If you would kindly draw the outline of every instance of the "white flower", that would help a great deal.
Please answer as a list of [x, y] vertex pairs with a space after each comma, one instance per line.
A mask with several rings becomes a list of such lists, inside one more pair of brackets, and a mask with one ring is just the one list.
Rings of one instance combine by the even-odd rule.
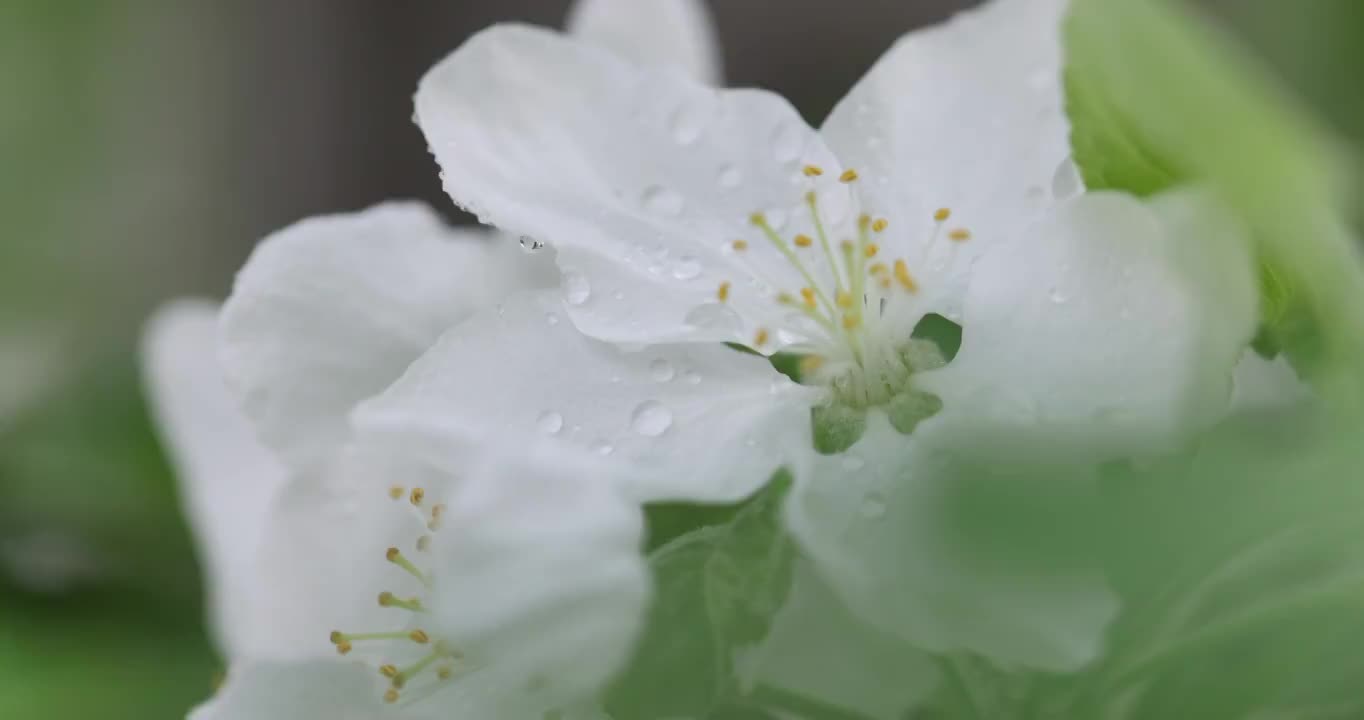
[[[1142, 201], [1117, 194], [1081, 194], [1069, 161], [1057, 74], [1059, 0], [997, 0], [941, 26], [912, 33], [892, 48], [816, 133], [778, 96], [755, 90], [717, 91], [666, 69], [642, 67], [552, 32], [518, 26], [495, 26], [470, 40], [423, 78], [417, 98], [418, 120], [441, 166], [447, 192], [487, 222], [550, 242], [563, 275], [563, 295], [523, 293], [447, 335], [390, 390], [358, 411], [357, 423], [372, 430], [444, 433], [451, 447], [474, 449], [488, 432], [550, 436], [591, 448], [634, 468], [628, 492], [639, 500], [729, 501], [749, 495], [782, 466], [796, 477], [786, 513], [790, 529], [848, 604], [864, 619], [931, 650], [967, 650], [1048, 669], [1070, 669], [1094, 657], [1117, 603], [1095, 576], [1075, 569], [1007, 575], [947, 540], [944, 515], [965, 462], [1004, 443], [1024, 451], [1043, 443], [1077, 460], [1105, 459], [1169, 448], [1225, 405], [1231, 367], [1250, 337], [1256, 314], [1253, 273], [1235, 228], [1189, 191]], [[929, 312], [961, 323], [961, 351], [945, 366], [937, 347], [910, 334]], [[762, 357], [782, 349], [804, 356], [805, 384], [790, 383]], [[740, 342], [763, 355], [737, 353], [719, 342]]]

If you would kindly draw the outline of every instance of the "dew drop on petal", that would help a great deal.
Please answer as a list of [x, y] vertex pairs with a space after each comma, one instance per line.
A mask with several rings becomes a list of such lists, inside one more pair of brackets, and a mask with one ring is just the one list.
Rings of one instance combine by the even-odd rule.
[[642, 403], [634, 410], [631, 420], [631, 425], [635, 432], [646, 437], [658, 437], [667, 431], [671, 425], [673, 420], [672, 413], [658, 401], [649, 400]]
[[673, 268], [673, 276], [679, 280], [689, 280], [694, 279], [700, 275], [702, 270], [701, 264], [695, 257], [685, 255], [680, 258]]
[[544, 243], [528, 235], [521, 235], [519, 238], [519, 244], [522, 250], [528, 253], [534, 253], [538, 252], [544, 248]]
[[641, 201], [644, 207], [651, 212], [661, 215], [675, 216], [681, 213], [685, 205], [685, 200], [682, 195], [670, 189], [657, 185], [652, 185], [645, 190], [641, 197]]
[[687, 104], [676, 109], [668, 120], [673, 140], [680, 145], [691, 145], [699, 139], [705, 127], [706, 118], [705, 109], [699, 105]]
[[1052, 302], [1059, 305], [1068, 302], [1069, 297], [1064, 290], [1059, 287], [1052, 287], [1049, 292], [1049, 297]]
[[596, 454], [602, 456], [610, 455], [614, 450], [613, 445], [603, 440], [597, 440], [590, 445], [590, 450]]
[[547, 312], [545, 315], [546, 323], [551, 326], [558, 325], [559, 321], [559, 317], [556, 313], [552, 312]]
[[774, 159], [779, 163], [791, 163], [798, 159], [802, 150], [800, 127], [792, 123], [782, 123], [772, 133], [772, 148]]
[[587, 301], [591, 294], [591, 287], [586, 277], [578, 271], [568, 270], [563, 274], [563, 287], [565, 300], [571, 305], [581, 305]]
[[676, 373], [671, 363], [666, 358], [658, 358], [650, 363], [649, 370], [650, 375], [656, 382], [667, 382], [672, 380]]
[[684, 376], [684, 381], [691, 385], [697, 385], [701, 383], [702, 379], [699, 373], [692, 371], [687, 371]]
[[690, 310], [684, 318], [684, 322], [693, 327], [718, 330], [737, 334], [742, 326], [741, 319], [734, 310], [724, 304], [712, 302], [697, 306]]
[[563, 425], [563, 418], [559, 413], [551, 411], [546, 411], [539, 416], [537, 420], [537, 427], [543, 432], [547, 434], [555, 434], [559, 432]]
[[617, 301], [621, 301], [625, 300], [626, 296], [624, 292], [617, 290], [612, 294], [612, 298]]
[[886, 512], [887, 506], [885, 498], [880, 493], [869, 493], [863, 500], [860, 509], [861, 514], [865, 517], [871, 519], [878, 519], [884, 516]]
[[721, 167], [717, 175], [717, 182], [720, 187], [724, 189], [731, 189], [736, 187], [742, 183], [742, 173], [738, 167], [730, 164], [727, 164]]

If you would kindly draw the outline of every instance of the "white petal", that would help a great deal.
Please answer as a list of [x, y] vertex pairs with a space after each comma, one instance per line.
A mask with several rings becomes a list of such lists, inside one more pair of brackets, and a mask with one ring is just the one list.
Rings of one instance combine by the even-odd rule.
[[420, 719], [440, 717], [437, 706], [404, 707], [401, 713], [381, 701], [383, 691], [378, 674], [358, 663], [330, 661], [297, 664], [258, 662], [234, 664], [225, 683], [216, 696], [191, 712], [188, 720], [380, 720], [387, 717]]
[[700, 0], [578, 0], [570, 12], [567, 31], [576, 37], [616, 53], [638, 64], [671, 65], [685, 71], [700, 82], [716, 85], [721, 83], [721, 58], [712, 18], [704, 2]]
[[438, 447], [424, 456], [467, 478], [448, 498], [448, 510], [432, 551], [437, 571], [433, 617], [442, 637], [452, 638], [470, 668], [466, 677], [456, 678], [453, 698], [439, 697], [442, 703], [455, 702], [468, 717], [537, 717], [546, 710], [592, 700], [626, 661], [641, 626], [649, 591], [649, 578], [642, 555], [643, 517], [638, 505], [619, 496], [599, 458], [582, 453], [559, 453], [546, 446], [528, 448], [525, 443], [509, 443], [503, 452], [486, 454], [481, 464], [470, 468], [461, 453]]
[[[328, 638], [334, 629], [349, 633], [403, 630], [412, 618], [402, 609], [379, 607], [376, 597], [385, 590], [402, 597], [421, 596], [423, 591], [417, 580], [386, 560], [385, 553], [391, 546], [409, 551], [426, 531], [424, 520], [405, 499], [393, 500], [386, 494], [392, 482], [417, 484], [413, 476], [395, 471], [402, 466], [379, 454], [351, 448], [324, 470], [294, 478], [285, 486], [271, 508], [264, 538], [256, 558], [257, 591], [253, 594], [250, 617], [237, 631], [247, 655], [255, 659], [292, 660], [337, 656]], [[436, 498], [443, 489], [437, 486], [427, 489]], [[358, 648], [354, 657], [364, 657], [363, 648]]]
[[765, 482], [796, 448], [810, 448], [809, 409], [818, 391], [791, 383], [764, 359], [716, 344], [662, 345], [631, 353], [581, 335], [563, 317], [563, 305], [551, 292], [516, 295], [494, 311], [478, 314], [450, 332], [388, 392], [358, 409], [355, 422], [364, 433], [436, 435], [476, 452], [490, 437], [525, 438], [527, 442], [552, 437], [628, 463], [632, 497], [643, 500], [729, 501], [744, 497]]
[[[760, 210], [791, 240], [797, 233], [814, 235], [804, 197], [814, 187], [835, 243], [856, 214], [836, 161], [788, 102], [760, 91], [715, 91], [673, 72], [634, 67], [605, 52], [545, 31], [501, 25], [474, 36], [422, 79], [417, 98], [417, 119], [442, 169], [446, 192], [485, 221], [546, 240], [557, 248], [572, 319], [583, 331], [600, 339], [627, 343], [687, 340], [753, 340], [758, 328], [767, 328], [775, 343], [792, 322], [774, 297], [778, 290], [797, 292], [807, 281], [749, 220]], [[812, 277], [831, 285], [818, 247], [801, 251]], [[801, 172], [802, 162], [823, 166], [824, 174], [811, 180]], [[717, 289], [731, 282], [728, 305], [717, 304]], [[737, 238], [749, 243], [744, 253], [730, 249]]]
[[977, 266], [967, 300], [961, 350], [949, 367], [920, 376], [922, 385], [943, 397], [945, 414], [969, 414], [977, 436], [990, 431], [1026, 443], [1036, 439], [1054, 449], [1066, 448], [1099, 459], [1164, 450], [1225, 413], [1232, 369], [1252, 335], [1257, 317], [1256, 279], [1238, 226], [1193, 192], [1163, 195], [1145, 204], [1128, 196], [1109, 193], [1087, 194], [1064, 204], [1013, 242], [984, 258]]
[[961, 432], [937, 422], [924, 423], [908, 437], [894, 431], [884, 413], [873, 411], [863, 438], [842, 456], [818, 456], [810, 472], [798, 477], [786, 510], [789, 527], [824, 576], [857, 616], [930, 652], [970, 651], [998, 661], [1055, 671], [1074, 670], [1099, 655], [1104, 630], [1117, 611], [1117, 600], [1093, 572], [1045, 551], [1026, 564], [1024, 546], [1038, 538], [1000, 535], [963, 510], [976, 495], [1000, 492], [1003, 506], [1021, 495], [1016, 477], [977, 477], [939, 450], [939, 438]]
[[[864, 175], [860, 184], [865, 211], [891, 221], [881, 244], [906, 258], [934, 309], [950, 317], [959, 311], [971, 262], [987, 249], [1009, 238], [1016, 227], [1073, 186], [1068, 159], [1068, 125], [1062, 111], [1059, 26], [1065, 0], [992, 0], [941, 25], [909, 33], [894, 45], [836, 108], [823, 126], [823, 136], [845, 165]], [[934, 212], [941, 207], [951, 209], [951, 216], [935, 235]], [[956, 227], [970, 230], [971, 240], [953, 243], [946, 234]]]
[[746, 663], [750, 685], [773, 687], [857, 712], [859, 716], [881, 720], [901, 720], [910, 708], [928, 698], [938, 683], [937, 671], [929, 655], [899, 639], [876, 630], [854, 617], [804, 558], [797, 560], [792, 588], [787, 603], [775, 617], [770, 632]]
[[355, 404], [385, 388], [449, 326], [510, 290], [538, 285], [535, 263], [506, 241], [494, 242], [478, 232], [449, 229], [426, 207], [416, 204], [386, 204], [355, 214], [322, 217], [303, 221], [266, 238], [247, 262], [223, 311], [221, 356], [231, 387], [240, 393], [243, 406], [264, 440], [290, 462], [304, 466], [321, 461], [346, 439], [345, 417]]
[[1233, 413], [1269, 411], [1287, 409], [1311, 400], [1313, 396], [1311, 388], [1299, 378], [1285, 356], [1281, 354], [1269, 361], [1248, 348], [1236, 366], [1233, 376], [1233, 390], [1231, 404]]
[[183, 504], [205, 573], [206, 594], [212, 620], [211, 626], [220, 651], [229, 659], [242, 656], [239, 630], [246, 624], [251, 593], [255, 590], [255, 558], [262, 538], [268, 506], [285, 479], [285, 471], [273, 455], [262, 447], [226, 389], [214, 350], [219, 308], [214, 302], [183, 300], [164, 305], [149, 321], [144, 332], [142, 354], [144, 382], [160, 436], [176, 470]]

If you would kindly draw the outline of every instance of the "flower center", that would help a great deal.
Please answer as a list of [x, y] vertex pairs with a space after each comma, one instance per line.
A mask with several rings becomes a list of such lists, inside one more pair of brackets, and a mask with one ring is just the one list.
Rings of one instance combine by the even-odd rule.
[[[380, 592], [377, 599], [379, 606], [401, 612], [400, 628], [365, 632], [332, 631], [329, 639], [340, 655], [349, 655], [359, 644], [367, 650], [365, 654], [375, 660], [378, 672], [390, 682], [382, 698], [389, 703], [397, 703], [405, 692], [414, 692], [421, 696], [429, 694], [454, 677], [462, 658], [461, 653], [445, 641], [433, 638], [419, 626], [427, 611], [424, 595], [433, 587], [429, 571], [423, 570], [397, 547], [389, 547], [385, 553], [386, 560], [419, 582], [423, 592], [417, 596], [403, 597], [389, 591]], [[440, 504], [427, 505], [425, 489], [394, 486], [387, 493], [395, 501], [406, 499], [414, 511], [414, 519], [422, 525], [414, 547], [419, 555], [429, 552], [433, 534], [440, 529], [445, 506]]]
[[[921, 288], [905, 256], [890, 256], [878, 240], [888, 232], [889, 220], [866, 213], [858, 215], [852, 237], [832, 238], [816, 191], [806, 191], [803, 202], [813, 234], [782, 235], [763, 211], [750, 215], [751, 224], [805, 282], [801, 287], [780, 289], [775, 295], [775, 302], [794, 311], [793, 316], [813, 332], [795, 331], [797, 335], [813, 336], [814, 346], [800, 349], [802, 381], [830, 386], [835, 402], [857, 409], [885, 405], [908, 390], [911, 374], [945, 364], [933, 342], [912, 339], [909, 329], [888, 314], [908, 305]], [[943, 236], [955, 244], [968, 241], [972, 234], [964, 227], [947, 227], [953, 214], [950, 208], [940, 207], [931, 216], [931, 231], [921, 257], [928, 257]], [[758, 327], [750, 343], [762, 351], [783, 328]], [[720, 282], [715, 299], [726, 304], [736, 290], [730, 281]], [[860, 174], [849, 168], [837, 178], [855, 192]], [[750, 251], [749, 239], [736, 239], [728, 246], [736, 255]], [[826, 174], [820, 166], [806, 165], [801, 172], [812, 181]], [[821, 275], [811, 270], [821, 264], [829, 270]]]

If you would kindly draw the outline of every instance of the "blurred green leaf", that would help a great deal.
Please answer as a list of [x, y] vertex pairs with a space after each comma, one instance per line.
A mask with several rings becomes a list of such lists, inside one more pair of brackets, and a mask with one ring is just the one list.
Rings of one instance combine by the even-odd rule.
[[1320, 131], [1240, 48], [1177, 5], [1165, 0], [1074, 0], [1065, 28], [1067, 105], [1073, 127], [1072, 145], [1082, 174], [1091, 189], [1111, 188], [1147, 195], [1179, 182], [1210, 182], [1253, 229], [1265, 269], [1264, 316], [1270, 337], [1333, 402], [1354, 407], [1361, 403], [1360, 359], [1364, 357], [1364, 283], [1355, 243], [1345, 228], [1341, 206], [1347, 188], [1337, 153]]
[[651, 554], [650, 563], [655, 579], [656, 591], [645, 634], [631, 665], [609, 693], [607, 707], [614, 715], [624, 718], [671, 717], [704, 717], [725, 707], [734, 690], [734, 651], [760, 643], [790, 587], [793, 549], [780, 524], [780, 510], [790, 479], [783, 471], [725, 524], [702, 527], [674, 539]]

